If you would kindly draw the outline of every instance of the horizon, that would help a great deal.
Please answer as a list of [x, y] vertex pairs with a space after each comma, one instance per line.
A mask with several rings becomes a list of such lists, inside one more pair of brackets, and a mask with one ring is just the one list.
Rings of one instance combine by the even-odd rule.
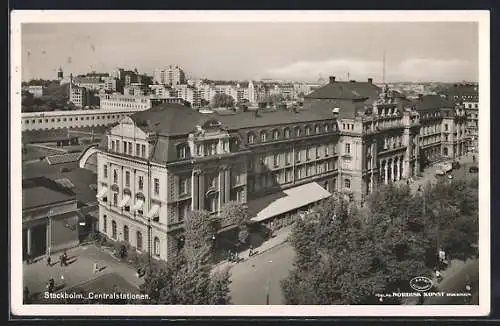
[[118, 67], [132, 70], [136, 68], [142, 73], [152, 75], [154, 69], [177, 64], [185, 71], [187, 79], [240, 80], [279, 79], [312, 83], [317, 83], [321, 76], [326, 82], [331, 74], [339, 80], [352, 80], [363, 81], [372, 78], [375, 83], [416, 82], [452, 82], [468, 80], [478, 80], [478, 24], [473, 22], [406, 22], [376, 23], [331, 22], [235, 23], [206, 22], [188, 23], [133, 23], [24, 23], [21, 29], [22, 41], [22, 80], [56, 78], [57, 70], [61, 67], [65, 73], [71, 72], [75, 75], [96, 71], [110, 72]]

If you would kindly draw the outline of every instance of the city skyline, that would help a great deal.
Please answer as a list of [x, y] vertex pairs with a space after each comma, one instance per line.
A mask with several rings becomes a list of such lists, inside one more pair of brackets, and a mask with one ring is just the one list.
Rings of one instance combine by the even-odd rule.
[[[384, 51], [386, 60], [385, 82], [413, 81], [418, 82], [453, 82], [478, 80], [478, 27], [476, 22], [348, 23], [338, 23], [115, 23], [60, 23], [22, 24], [22, 51], [23, 81], [35, 78], [54, 79], [60, 66], [67, 73], [80, 74], [95, 70], [109, 72], [118, 67], [137, 69], [142, 73], [152, 74], [154, 69], [172, 64], [182, 66], [189, 78], [203, 78], [223, 80], [241, 80], [270, 78], [309, 82], [317, 82], [320, 77], [327, 80], [329, 75], [335, 75], [338, 80], [365, 80], [372, 77], [377, 84], [383, 81], [383, 63]], [[169, 28], [169, 34], [160, 31]], [[153, 44], [158, 50], [151, 50]]]

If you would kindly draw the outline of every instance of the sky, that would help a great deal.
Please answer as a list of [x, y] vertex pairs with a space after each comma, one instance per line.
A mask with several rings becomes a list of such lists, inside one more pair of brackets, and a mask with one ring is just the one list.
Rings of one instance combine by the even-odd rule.
[[266, 78], [313, 82], [333, 76], [340, 80], [373, 78], [375, 82], [383, 82], [383, 60], [385, 52], [385, 81], [437, 81], [441, 82], [478, 81], [478, 24], [473, 22], [410, 22], [404, 23], [316, 22], [265, 23], [259, 22], [225, 23], [203, 22], [167, 23], [24, 23], [21, 28], [22, 48], [22, 69], [23, 81], [34, 78], [55, 79], [60, 66], [66, 74], [79, 74], [92, 71], [109, 72], [118, 67], [136, 69], [143, 73], [152, 74], [153, 70], [173, 64], [181, 66], [189, 78], [206, 78], [216, 80], [245, 80]]

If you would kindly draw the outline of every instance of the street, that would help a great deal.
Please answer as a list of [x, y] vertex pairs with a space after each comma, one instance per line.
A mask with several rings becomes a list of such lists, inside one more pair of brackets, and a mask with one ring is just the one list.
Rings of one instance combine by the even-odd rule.
[[[69, 258], [69, 265], [64, 267], [60, 265], [56, 255], [52, 255], [52, 266], [47, 266], [46, 262], [43, 258], [38, 261], [31, 264], [23, 263], [23, 274], [24, 286], [27, 286], [31, 293], [39, 293], [45, 291], [45, 286], [50, 278], [54, 278], [57, 288], [63, 284], [68, 288], [82, 283], [105, 274], [116, 273], [123, 277], [132, 286], [138, 287], [140, 282], [135, 275], [135, 270], [124, 263], [119, 262], [112, 258], [111, 255], [92, 245], [75, 248], [67, 251]], [[92, 271], [94, 262], [101, 266], [105, 268], [96, 274]]]
[[[479, 261], [475, 259], [466, 262], [463, 266], [461, 266], [450, 275], [445, 277], [437, 286], [440, 291], [448, 293], [465, 293], [466, 281], [467, 274], [469, 277], [471, 282], [472, 292], [473, 293], [472, 297], [471, 304], [477, 305], [479, 301], [478, 293], [479, 283]], [[426, 305], [456, 305], [465, 304], [463, 296], [447, 296], [443, 297], [436, 297], [428, 298], [425, 302]]]
[[289, 243], [284, 243], [261, 254], [255, 256], [243, 262], [237, 264], [231, 268], [231, 283], [230, 287], [232, 300], [232, 303], [238, 305], [266, 305], [266, 288], [269, 284], [269, 303], [273, 305], [278, 305], [283, 304], [283, 299], [281, 291], [280, 281], [287, 277], [292, 265], [295, 253]]

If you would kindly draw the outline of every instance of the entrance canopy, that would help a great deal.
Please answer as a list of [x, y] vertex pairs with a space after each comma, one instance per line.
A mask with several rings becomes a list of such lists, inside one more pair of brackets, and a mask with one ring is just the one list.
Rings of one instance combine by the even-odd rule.
[[248, 203], [249, 215], [252, 216], [251, 220], [255, 222], [263, 221], [298, 209], [304, 206], [314, 203], [331, 196], [332, 194], [315, 182], [306, 184], [278, 192], [274, 194], [257, 199]]

